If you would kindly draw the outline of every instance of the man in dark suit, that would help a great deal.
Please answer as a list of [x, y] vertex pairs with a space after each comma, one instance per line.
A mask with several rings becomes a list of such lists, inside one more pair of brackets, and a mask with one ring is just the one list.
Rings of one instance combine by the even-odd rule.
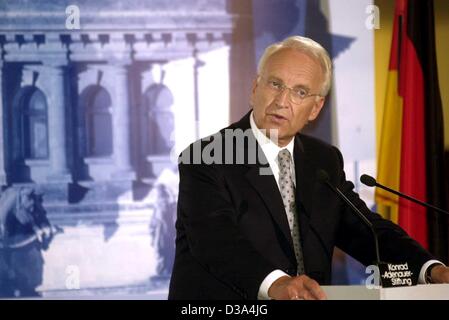
[[331, 264], [333, 249], [337, 246], [366, 265], [372, 264], [376, 259], [373, 238], [368, 228], [332, 190], [316, 178], [317, 170], [328, 171], [330, 183], [339, 187], [372, 223], [379, 237], [381, 260], [389, 262], [407, 262], [422, 281], [449, 282], [449, 269], [433, 257], [399, 227], [371, 212], [353, 190], [354, 185], [346, 180], [341, 155], [337, 148], [299, 133], [304, 126], [318, 116], [330, 87], [332, 68], [328, 54], [319, 44], [308, 38], [292, 37], [267, 48], [259, 63], [257, 77], [254, 83], [250, 102], [253, 109], [238, 122], [214, 135], [193, 144], [180, 155], [180, 183], [178, 205], [176, 254], [168, 299], [322, 299], [326, 297], [320, 285], [331, 284]]

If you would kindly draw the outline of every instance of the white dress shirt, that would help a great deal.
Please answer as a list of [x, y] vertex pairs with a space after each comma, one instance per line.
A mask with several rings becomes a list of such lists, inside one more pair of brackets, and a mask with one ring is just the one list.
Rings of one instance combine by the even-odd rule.
[[[250, 114], [250, 125], [253, 133], [265, 156], [266, 157], [279, 189], [279, 165], [277, 159], [278, 153], [282, 150], [287, 148], [292, 156], [293, 162], [295, 162], [293, 148], [294, 150], [294, 141], [293, 137], [286, 147], [280, 147], [267, 137], [257, 126], [252, 113]], [[270, 299], [268, 295], [268, 291], [274, 281], [283, 276], [290, 276], [282, 270], [278, 269], [268, 274], [262, 282], [259, 288], [258, 297], [259, 300], [265, 300]], [[418, 282], [422, 284], [427, 283], [425, 276], [426, 271], [429, 266], [435, 263], [444, 264], [437, 260], [430, 260], [422, 266], [419, 275]], [[291, 168], [292, 180], [296, 187], [295, 168], [294, 164]]]

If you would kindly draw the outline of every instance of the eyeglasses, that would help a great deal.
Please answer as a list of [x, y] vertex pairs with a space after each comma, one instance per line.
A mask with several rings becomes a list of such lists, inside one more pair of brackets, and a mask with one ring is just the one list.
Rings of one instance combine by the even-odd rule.
[[267, 79], [263, 77], [261, 77], [263, 80], [266, 86], [277, 95], [284, 92], [285, 88], [289, 90], [289, 94], [288, 95], [291, 102], [298, 105], [302, 103], [304, 99], [314, 96], [323, 96], [320, 94], [309, 94], [308, 90], [304, 88], [298, 87], [300, 88], [292, 88], [287, 86], [280, 81], [276, 79]]

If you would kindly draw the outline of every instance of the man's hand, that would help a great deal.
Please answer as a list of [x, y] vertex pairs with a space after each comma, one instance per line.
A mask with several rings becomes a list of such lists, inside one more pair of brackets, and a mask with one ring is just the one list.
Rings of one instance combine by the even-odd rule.
[[324, 292], [317, 282], [305, 275], [299, 275], [301, 276], [291, 277], [285, 276], [281, 277], [274, 282], [270, 287], [268, 291], [268, 296], [273, 299], [278, 300], [323, 300], [327, 298]]
[[432, 282], [433, 283], [449, 283], [449, 267], [446, 267], [442, 265], [439, 265], [432, 268], [430, 276], [431, 276]]

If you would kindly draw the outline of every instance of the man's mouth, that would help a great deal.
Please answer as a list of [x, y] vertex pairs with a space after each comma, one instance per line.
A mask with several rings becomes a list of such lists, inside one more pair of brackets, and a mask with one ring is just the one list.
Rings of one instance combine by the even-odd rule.
[[287, 118], [281, 115], [277, 114], [269, 114], [267, 115], [278, 121], [288, 120]]

